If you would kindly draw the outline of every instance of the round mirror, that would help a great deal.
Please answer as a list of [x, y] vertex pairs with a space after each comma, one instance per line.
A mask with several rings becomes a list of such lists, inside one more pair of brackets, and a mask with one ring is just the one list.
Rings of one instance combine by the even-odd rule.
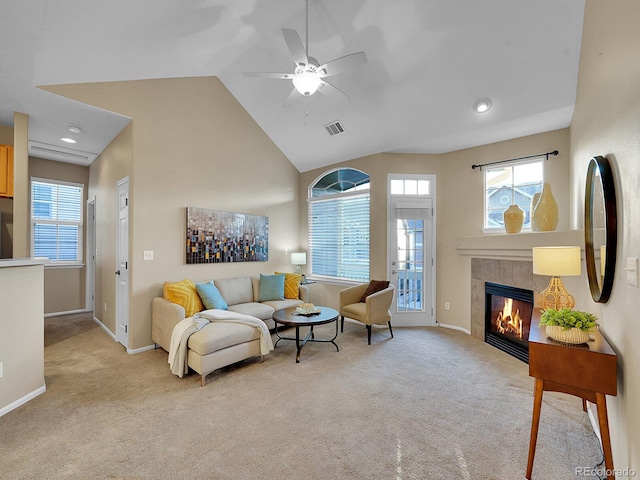
[[593, 300], [600, 303], [606, 303], [610, 295], [615, 273], [617, 234], [615, 187], [612, 170], [608, 158], [597, 156], [591, 159], [588, 166], [585, 190], [585, 231], [585, 256], [589, 286]]

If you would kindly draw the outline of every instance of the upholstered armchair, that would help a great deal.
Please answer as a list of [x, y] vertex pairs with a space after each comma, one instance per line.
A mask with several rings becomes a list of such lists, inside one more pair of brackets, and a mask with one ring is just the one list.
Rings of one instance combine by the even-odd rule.
[[344, 331], [344, 318], [347, 317], [365, 324], [367, 328], [368, 344], [371, 345], [371, 324], [387, 325], [392, 338], [393, 338], [393, 333], [391, 325], [391, 314], [390, 309], [394, 293], [394, 288], [392, 284], [381, 290], [367, 296], [364, 302], [360, 302], [370, 284], [363, 284], [343, 289], [340, 293], [340, 301], [341, 331]]

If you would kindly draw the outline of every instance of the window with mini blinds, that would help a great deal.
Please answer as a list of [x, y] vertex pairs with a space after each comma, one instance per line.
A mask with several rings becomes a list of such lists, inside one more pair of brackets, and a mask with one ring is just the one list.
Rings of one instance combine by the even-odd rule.
[[31, 247], [33, 256], [49, 258], [51, 263], [60, 265], [64, 264], [73, 265], [82, 263], [83, 202], [83, 194], [84, 186], [80, 184], [50, 180], [31, 178]]
[[361, 171], [353, 169], [339, 169], [328, 172], [309, 187], [308, 206], [308, 249], [309, 273], [312, 277], [346, 281], [369, 282], [370, 209], [369, 176]]

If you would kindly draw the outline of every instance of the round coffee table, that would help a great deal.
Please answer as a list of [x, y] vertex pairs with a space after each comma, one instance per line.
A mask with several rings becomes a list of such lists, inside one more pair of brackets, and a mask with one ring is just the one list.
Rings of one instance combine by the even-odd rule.
[[[338, 312], [332, 308], [324, 307], [319, 307], [321, 312], [309, 315], [298, 314], [295, 306], [277, 311], [272, 315], [275, 325], [275, 333], [278, 338], [274, 346], [275, 348], [280, 340], [292, 340], [296, 342], [297, 351], [296, 358], [296, 363], [300, 363], [300, 353], [305, 344], [309, 341], [314, 342], [323, 342], [332, 343], [339, 353], [339, 348], [335, 341], [338, 334]], [[324, 324], [330, 323], [335, 322], [336, 326], [334, 338], [330, 339], [316, 339], [313, 330], [314, 326]], [[295, 338], [280, 336], [278, 329], [279, 324], [290, 327], [295, 327], [296, 333]], [[307, 327], [311, 327], [305, 338], [301, 340], [300, 335], [300, 327]]]

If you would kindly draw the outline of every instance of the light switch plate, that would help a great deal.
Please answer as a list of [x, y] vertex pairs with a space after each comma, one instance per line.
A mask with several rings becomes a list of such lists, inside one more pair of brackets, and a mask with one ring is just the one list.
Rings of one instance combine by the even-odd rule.
[[144, 251], [144, 260], [146, 261], [153, 260], [154, 258], [154, 251]]
[[627, 283], [634, 286], [638, 287], [638, 258], [631, 257], [626, 259], [626, 266], [625, 270], [626, 270]]

